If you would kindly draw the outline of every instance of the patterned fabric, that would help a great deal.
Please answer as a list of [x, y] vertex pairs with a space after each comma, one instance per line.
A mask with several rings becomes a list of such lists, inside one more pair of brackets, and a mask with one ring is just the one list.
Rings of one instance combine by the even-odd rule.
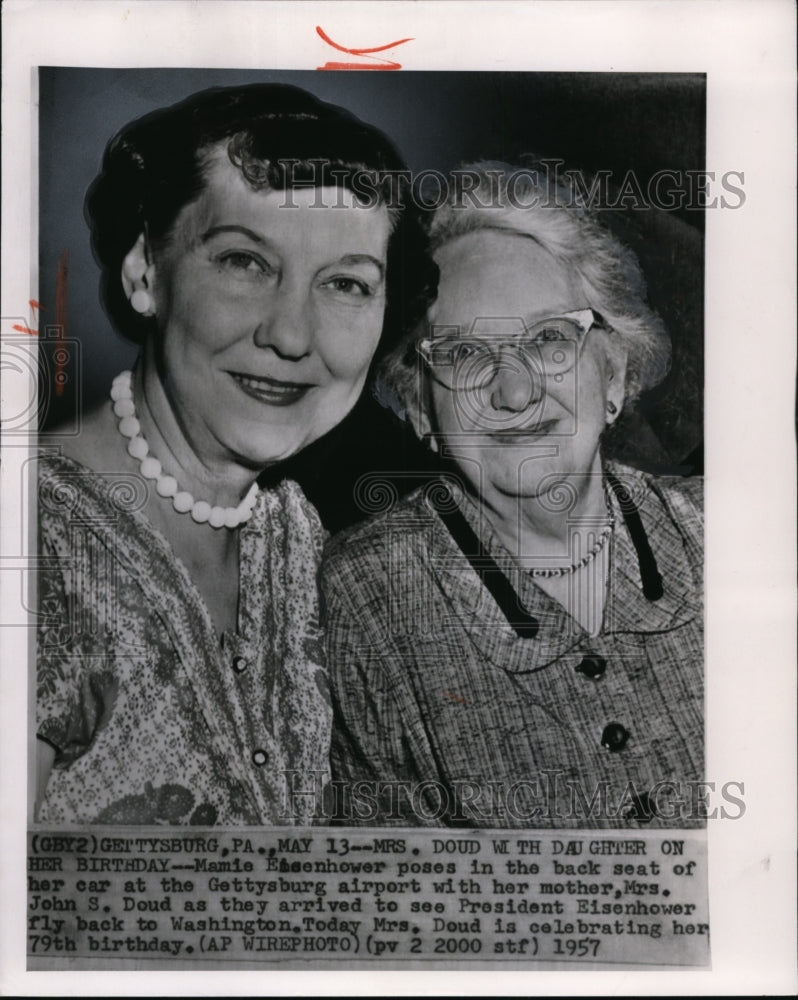
[[642, 593], [638, 556], [614, 496], [616, 527], [609, 545], [609, 582], [602, 626], [598, 635], [589, 636], [561, 605], [542, 591], [504, 548], [476, 507], [465, 501], [463, 512], [489, 554], [506, 574], [521, 605], [541, 625], [536, 637], [519, 637], [428, 501], [429, 488], [423, 489], [330, 544], [323, 577], [329, 664], [335, 713], [332, 760], [337, 813], [343, 822], [544, 828], [702, 827], [706, 816], [696, 784], [703, 780], [702, 485], [698, 479], [655, 479], [620, 465], [611, 468], [634, 499], [665, 586], [662, 598], [649, 602]]
[[240, 532], [240, 593], [237, 631], [218, 636], [202, 597], [166, 540], [141, 513], [148, 486], [137, 475], [101, 475], [63, 457], [45, 456], [39, 462], [40, 540], [37, 733], [57, 750], [39, 820], [45, 823], [178, 824], [212, 825], [308, 823], [312, 817], [317, 796], [296, 793], [320, 788], [327, 783], [331, 709], [318, 616], [317, 575], [324, 536], [317, 515], [294, 482], [261, 493], [250, 521]]

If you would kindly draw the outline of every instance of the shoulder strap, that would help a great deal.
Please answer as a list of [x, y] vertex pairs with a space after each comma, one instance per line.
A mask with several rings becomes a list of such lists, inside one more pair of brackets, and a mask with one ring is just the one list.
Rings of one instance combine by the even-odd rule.
[[621, 509], [625, 523], [637, 553], [644, 595], [650, 601], [657, 601], [663, 596], [664, 590], [661, 576], [636, 505], [622, 483], [612, 473], [605, 473], [606, 479], [613, 491]]
[[518, 596], [507, 578], [493, 558], [486, 552], [480, 540], [460, 510], [452, 504], [448, 490], [446, 499], [427, 497], [427, 501], [440, 517], [455, 543], [469, 562], [518, 636], [524, 638], [535, 638], [540, 628], [540, 623], [521, 606]]

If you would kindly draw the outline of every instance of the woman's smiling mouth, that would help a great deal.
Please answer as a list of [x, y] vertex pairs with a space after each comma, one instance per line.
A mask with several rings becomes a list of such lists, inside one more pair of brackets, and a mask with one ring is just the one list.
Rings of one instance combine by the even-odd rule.
[[229, 372], [234, 381], [245, 394], [263, 403], [279, 406], [287, 406], [298, 402], [314, 385], [310, 383], [290, 382], [262, 376], [254, 376], [236, 372]]
[[547, 435], [556, 427], [560, 420], [556, 418], [539, 422], [534, 424], [512, 429], [505, 429], [494, 432], [489, 436], [504, 443], [518, 443], [532, 439], [543, 437]]

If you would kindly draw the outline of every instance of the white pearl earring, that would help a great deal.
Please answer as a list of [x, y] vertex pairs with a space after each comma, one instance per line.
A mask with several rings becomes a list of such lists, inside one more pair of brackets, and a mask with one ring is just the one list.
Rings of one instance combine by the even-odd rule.
[[132, 294], [129, 301], [132, 308], [138, 313], [142, 315], [151, 314], [153, 305], [152, 299], [148, 291], [144, 289], [137, 289]]

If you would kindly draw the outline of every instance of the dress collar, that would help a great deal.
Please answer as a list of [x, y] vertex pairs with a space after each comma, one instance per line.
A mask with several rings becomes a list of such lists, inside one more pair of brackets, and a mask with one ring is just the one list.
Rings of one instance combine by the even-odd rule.
[[[450, 578], [446, 593], [459, 595], [462, 604], [456, 611], [469, 634], [483, 647], [483, 654], [491, 659], [491, 650], [500, 654], [495, 665], [507, 670], [537, 670], [570, 651], [615, 634], [642, 634], [667, 632], [682, 626], [701, 613], [700, 599], [696, 598], [693, 575], [680, 533], [651, 478], [639, 471], [613, 464], [607, 467], [622, 484], [639, 516], [640, 528], [656, 562], [663, 586], [662, 596], [650, 601], [644, 594], [638, 549], [631, 538], [617, 494], [610, 490], [610, 502], [617, 522], [609, 547], [610, 560], [609, 581], [602, 628], [598, 636], [591, 637], [564, 607], [543, 591], [519, 565], [500, 540], [476, 502], [459, 492], [458, 510], [479, 541], [479, 552], [462, 553], [449, 530], [441, 532], [432, 565], [437, 576]], [[489, 591], [477, 572], [488, 563], [500, 569], [508, 584], [509, 599], [497, 603], [495, 587]], [[536, 634], [525, 636], [510, 623], [519, 621], [518, 608], [540, 624]], [[506, 637], [500, 645], [491, 640], [497, 629]]]

